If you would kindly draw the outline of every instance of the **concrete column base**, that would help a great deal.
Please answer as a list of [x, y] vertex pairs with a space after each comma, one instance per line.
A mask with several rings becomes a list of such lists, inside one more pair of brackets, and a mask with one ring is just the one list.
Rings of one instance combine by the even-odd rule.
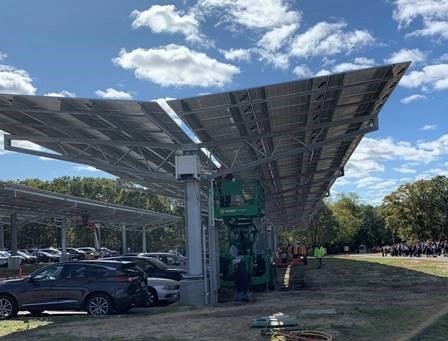
[[8, 270], [19, 270], [22, 259], [20, 256], [10, 256], [8, 260]]
[[204, 279], [202, 278], [200, 279], [185, 279], [180, 282], [180, 303], [183, 304], [195, 306], [206, 306], [205, 300], [205, 296]]
[[69, 257], [69, 255], [67, 254], [65, 255], [61, 255], [60, 258], [60, 262], [65, 262], [70, 260]]

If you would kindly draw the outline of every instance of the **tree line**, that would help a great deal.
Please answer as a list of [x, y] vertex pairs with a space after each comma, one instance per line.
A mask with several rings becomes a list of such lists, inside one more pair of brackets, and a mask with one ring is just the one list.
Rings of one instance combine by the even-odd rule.
[[[164, 197], [118, 188], [114, 180], [102, 178], [80, 177], [70, 177], [66, 176], [47, 181], [36, 179], [30, 179], [14, 182], [27, 186], [69, 195], [150, 210], [163, 213], [182, 215], [182, 208], [175, 202]], [[42, 223], [32, 222], [19, 226], [18, 241], [19, 248], [27, 249], [29, 248], [60, 247], [60, 233], [54, 220], [50, 219]], [[160, 228], [151, 228], [147, 233], [147, 249], [155, 251], [182, 248], [184, 244], [184, 223], [180, 221]], [[66, 233], [68, 247], [94, 246], [94, 236], [90, 228], [76, 226], [68, 226]], [[121, 230], [116, 227], [103, 226], [100, 231], [102, 246], [121, 251]], [[127, 230], [127, 245], [133, 253], [141, 251], [142, 245], [142, 236], [141, 231], [133, 230]], [[9, 247], [9, 233], [7, 228], [5, 238], [6, 247]]]
[[389, 245], [402, 241], [412, 242], [431, 240], [448, 240], [448, 178], [444, 176], [437, 176], [428, 180], [422, 180], [404, 184], [384, 198], [380, 206], [374, 206], [361, 203], [359, 197], [355, 194], [342, 195], [334, 202], [326, 201], [322, 206], [308, 228], [297, 227], [283, 230], [280, 235], [280, 243], [287, 244], [297, 241], [309, 245], [324, 244], [331, 251], [340, 251], [346, 244], [356, 250], [361, 244], [370, 247]]

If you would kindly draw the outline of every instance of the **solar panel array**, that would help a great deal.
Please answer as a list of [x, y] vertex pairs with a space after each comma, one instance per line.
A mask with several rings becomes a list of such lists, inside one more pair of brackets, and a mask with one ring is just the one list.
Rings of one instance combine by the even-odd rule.
[[163, 225], [175, 222], [181, 219], [181, 217], [142, 209], [78, 197], [37, 189], [15, 184], [0, 182], [0, 219], [3, 217], [4, 222], [7, 222], [7, 218], [11, 212], [17, 213], [19, 218], [22, 222], [44, 222], [49, 218], [73, 218], [76, 220], [81, 220], [82, 214], [87, 211], [92, 222], [106, 224], [134, 226], [140, 228], [144, 226]]
[[[391, 65], [261, 87], [167, 102], [220, 161], [228, 167], [237, 169], [234, 177], [248, 179], [261, 179], [266, 192], [268, 216], [273, 223], [282, 226], [306, 223], [316, 210], [333, 183], [342, 172], [344, 166], [364, 134], [377, 129], [377, 115], [410, 64], [404, 63]], [[245, 169], [249, 165], [257, 166]]]
[[[344, 166], [364, 134], [377, 129], [377, 115], [408, 67], [409, 62], [390, 65], [260, 87], [169, 101], [169, 105], [202, 141], [200, 147], [206, 148], [239, 179], [260, 179], [266, 192], [268, 219], [280, 227], [308, 223], [335, 180], [342, 174]], [[56, 154], [47, 155], [41, 151], [30, 152], [38, 155], [90, 165], [145, 186], [153, 193], [178, 198], [183, 198], [183, 185], [175, 182], [174, 152], [185, 144], [192, 144], [191, 139], [156, 102], [41, 97], [36, 96], [0, 95], [0, 129], [17, 137], [34, 142]], [[204, 169], [209, 167], [209, 162], [202, 156]], [[8, 149], [23, 151], [14, 147]], [[227, 171], [219, 171], [215, 176]]]

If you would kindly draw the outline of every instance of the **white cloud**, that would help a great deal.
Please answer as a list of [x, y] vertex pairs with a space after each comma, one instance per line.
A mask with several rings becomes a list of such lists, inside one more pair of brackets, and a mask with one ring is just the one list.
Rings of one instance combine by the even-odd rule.
[[448, 155], [448, 134], [444, 134], [446, 135], [443, 135], [439, 138], [435, 140], [424, 142], [426, 141], [420, 142], [418, 143], [418, 147], [426, 152], [431, 154], [434, 157], [443, 156]]
[[2, 61], [2, 60], [7, 58], [7, 54], [0, 51], [0, 61]]
[[374, 185], [370, 186], [369, 188], [373, 190], [384, 191], [386, 192], [386, 194], [393, 191], [395, 188], [397, 184], [395, 180], [390, 180], [384, 181], [384, 180], [381, 182], [379, 182]]
[[291, 24], [299, 24], [301, 17], [301, 12], [291, 10], [288, 1], [280, 0], [241, 0], [237, 1], [233, 0], [199, 0], [195, 7], [195, 11], [205, 16], [215, 13], [220, 17], [221, 22], [227, 22], [233, 24], [237, 24], [252, 29], [269, 29]]
[[437, 125], [433, 125], [427, 124], [428, 125], [425, 125], [421, 128], [419, 129], [425, 131], [431, 130], [435, 130], [437, 129]]
[[349, 53], [362, 47], [367, 46], [373, 43], [375, 39], [368, 31], [362, 30], [344, 31], [344, 28], [346, 28], [347, 24], [343, 22], [334, 23], [320, 22], [309, 29], [305, 32], [296, 36], [292, 42], [291, 51], [291, 55], [296, 57], [303, 58], [320, 55], [328, 56], [340, 53]]
[[270, 51], [276, 51], [281, 47], [287, 42], [289, 37], [298, 29], [298, 25], [295, 23], [291, 24], [285, 25], [278, 27], [276, 27], [270, 31], [264, 34], [262, 38], [258, 41], [257, 45], [261, 47]]
[[407, 61], [411, 61], [414, 65], [415, 64], [427, 61], [426, 60], [426, 53], [418, 49], [404, 49], [404, 48], [400, 50], [391, 54], [389, 58], [384, 59], [384, 62], [390, 64], [398, 63]]
[[354, 70], [366, 68], [371, 67], [375, 65], [375, 61], [376, 60], [363, 57], [359, 57], [354, 59], [354, 62], [347, 62], [338, 64], [331, 68], [334, 73], [339, 73]]
[[432, 36], [439, 36], [444, 39], [448, 39], [448, 21], [428, 21], [424, 23], [424, 28], [419, 30], [417, 30], [407, 35], [408, 36], [421, 36], [425, 37]]
[[439, 62], [448, 62], [448, 53], [445, 53], [437, 59]]
[[436, 168], [432, 168], [428, 170], [418, 175], [417, 174], [416, 180], [430, 179], [436, 176], [443, 176], [448, 177], [448, 170], [446, 169]]
[[399, 84], [406, 87], [410, 88], [414, 88], [421, 87], [425, 90], [448, 90], [448, 64], [436, 64], [434, 65], [428, 65], [424, 67], [419, 71], [412, 71], [408, 74], [403, 76], [402, 80]]
[[328, 75], [334, 73], [340, 73], [348, 71], [362, 69], [371, 67], [375, 65], [376, 64], [374, 59], [371, 59], [363, 57], [356, 57], [353, 62], [346, 62], [334, 65], [331, 68], [331, 70], [326, 69], [322, 69], [315, 74], [315, 76], [323, 76]]
[[17, 94], [34, 95], [37, 89], [33, 86], [31, 76], [24, 70], [15, 68], [15, 67], [0, 64], [0, 93]]
[[448, 39], [448, 0], [395, 0], [394, 3], [396, 7], [393, 13], [393, 17], [399, 24], [399, 28], [403, 28], [407, 27], [414, 21], [421, 22], [423, 24], [423, 28], [415, 31], [410, 34], [412, 36], [440, 36], [441, 38]]
[[121, 99], [128, 100], [132, 99], [132, 95], [124, 91], [120, 91], [112, 88], [108, 88], [104, 91], [99, 89], [95, 91], [95, 93], [98, 97], [106, 99]]
[[220, 50], [220, 52], [224, 55], [225, 59], [233, 61], [250, 61], [251, 55], [251, 50], [249, 49], [233, 49], [233, 48], [229, 50]]
[[405, 166], [404, 165], [402, 166], [393, 168], [394, 171], [401, 173], [407, 174], [411, 174], [416, 173], [416, 170]]
[[305, 78], [312, 77], [313, 74], [311, 70], [309, 69], [307, 65], [303, 64], [301, 65], [299, 65], [294, 68], [293, 73], [299, 78]]
[[82, 165], [74, 167], [75, 170], [78, 171], [96, 172], [99, 172], [99, 170], [91, 166]]
[[260, 61], [264, 61], [268, 63], [273, 65], [274, 67], [285, 70], [289, 67], [289, 57], [288, 55], [284, 53], [271, 51], [264, 49], [258, 48], [254, 48], [253, 51], [257, 53]]
[[364, 177], [356, 181], [357, 186], [356, 187], [358, 188], [369, 187], [373, 185], [383, 181], [383, 179], [378, 177], [370, 176], [366, 176], [368, 177]]
[[415, 94], [401, 99], [400, 102], [404, 104], [408, 104], [413, 102], [422, 100], [426, 100], [428, 98], [424, 95], [419, 94]]
[[384, 172], [385, 168], [379, 161], [365, 159], [361, 161], [358, 161], [352, 157], [347, 164], [345, 168], [345, 176], [350, 177], [357, 178], [361, 178], [367, 176], [371, 173], [380, 172]]
[[187, 14], [181, 11], [178, 11], [174, 5], [155, 5], [143, 11], [134, 10], [131, 14], [131, 18], [133, 19], [132, 26], [135, 29], [143, 27], [148, 27], [153, 33], [168, 33], [172, 34], [176, 33], [180, 33], [184, 35], [187, 41], [194, 42], [205, 42], [205, 37], [199, 33], [199, 22], [193, 13], [189, 13]]
[[44, 94], [44, 96], [59, 97], [75, 97], [76, 95], [75, 93], [65, 90], [63, 90], [59, 92], [51, 92]]
[[199, 86], [203, 87], [218, 86], [222, 86], [232, 81], [233, 76], [240, 72], [239, 68], [233, 65], [220, 62], [212, 58], [201, 52], [194, 51], [184, 46], [171, 44], [165, 46], [149, 49], [138, 48], [129, 52], [125, 50], [121, 50], [118, 57], [114, 58], [113, 61], [116, 65], [128, 70], [133, 70], [137, 78], [151, 81], [162, 86]]

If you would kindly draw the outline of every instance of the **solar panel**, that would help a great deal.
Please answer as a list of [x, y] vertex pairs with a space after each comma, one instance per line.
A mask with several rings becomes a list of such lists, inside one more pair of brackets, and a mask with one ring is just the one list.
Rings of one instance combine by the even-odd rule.
[[142, 209], [78, 197], [37, 189], [15, 184], [0, 182], [0, 217], [8, 217], [12, 212], [18, 213], [18, 217], [22, 222], [43, 222], [49, 218], [76, 218], [80, 219], [83, 212], [87, 211], [91, 219], [97, 223], [106, 224], [134, 226], [140, 228], [144, 226], [163, 225], [175, 222], [181, 219], [181, 217]]
[[[409, 62], [389, 65], [272, 85], [176, 100], [171, 100], [167, 103], [202, 142], [197, 146], [209, 150], [228, 170], [213, 171], [212, 178], [231, 172], [239, 179], [260, 179], [266, 192], [267, 218], [279, 227], [306, 224], [316, 211], [333, 183], [343, 172], [343, 167], [364, 135], [377, 129], [378, 114], [410, 64]], [[97, 168], [147, 187], [153, 193], [181, 199], [183, 195], [183, 184], [175, 181], [174, 153], [184, 145], [193, 143], [191, 139], [156, 102], [41, 97], [37, 96], [0, 95], [0, 129], [12, 134], [11, 140], [29, 140], [51, 150], [53, 154], [37, 151], [27, 151], [8, 144], [11, 139], [6, 138], [7, 149], [91, 165]], [[202, 155], [203, 169], [210, 168], [210, 162]]]
[[268, 218], [279, 227], [303, 223], [314, 214], [322, 198], [326, 195], [361, 139], [366, 133], [376, 130], [378, 113], [405, 72], [410, 63], [391, 65], [272, 85], [184, 99], [167, 101], [173, 109], [218, 159], [222, 163], [233, 171], [235, 177], [247, 179], [261, 179], [266, 192]]

